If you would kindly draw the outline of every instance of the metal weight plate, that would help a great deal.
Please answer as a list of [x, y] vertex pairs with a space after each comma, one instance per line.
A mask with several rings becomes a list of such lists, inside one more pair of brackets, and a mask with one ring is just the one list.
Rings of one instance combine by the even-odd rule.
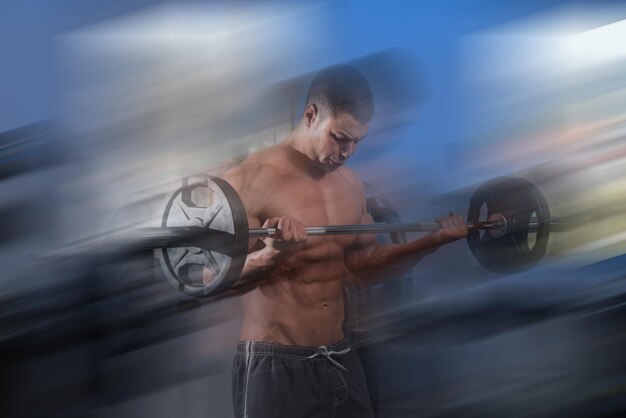
[[204, 227], [207, 232], [207, 242], [211, 242], [210, 248], [188, 247], [156, 248], [155, 253], [167, 278], [174, 287], [187, 294], [196, 297], [206, 297], [215, 296], [228, 289], [238, 280], [244, 265], [248, 248], [248, 223], [245, 209], [237, 192], [223, 179], [207, 176], [203, 181], [184, 186], [175, 191], [165, 204], [160, 227], [187, 226]]
[[[501, 274], [518, 273], [529, 269], [536, 265], [545, 255], [549, 235], [550, 219], [549, 207], [544, 197], [535, 185], [524, 179], [512, 177], [500, 177], [489, 181], [478, 188], [471, 197], [467, 221], [471, 223], [504, 218], [506, 229], [494, 232], [476, 229], [470, 230], [467, 239], [471, 251], [480, 264], [490, 271]], [[537, 223], [537, 228], [529, 229], [530, 220]]]

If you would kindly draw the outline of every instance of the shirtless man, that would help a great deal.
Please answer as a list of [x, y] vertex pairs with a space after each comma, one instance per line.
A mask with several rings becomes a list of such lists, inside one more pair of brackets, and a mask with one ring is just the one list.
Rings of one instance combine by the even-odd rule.
[[250, 227], [278, 227], [276, 236], [253, 242], [237, 287], [248, 291], [241, 297], [244, 317], [237, 354], [233, 366], [233, 400], [236, 418], [373, 417], [362, 366], [343, 333], [344, 305], [342, 281], [348, 277], [363, 283], [389, 276], [398, 277], [399, 270], [406, 268], [442, 245], [466, 237], [465, 221], [455, 214], [439, 219], [441, 230], [403, 245], [378, 245], [374, 235], [308, 237], [303, 225], [364, 224], [373, 222], [366, 209], [364, 187], [358, 176], [343, 165], [366, 135], [374, 112], [372, 94], [365, 78], [352, 67], [341, 65], [322, 70], [311, 83], [303, 116], [296, 127], [282, 143], [253, 154], [240, 165], [228, 171], [224, 177], [239, 193], [246, 208]]

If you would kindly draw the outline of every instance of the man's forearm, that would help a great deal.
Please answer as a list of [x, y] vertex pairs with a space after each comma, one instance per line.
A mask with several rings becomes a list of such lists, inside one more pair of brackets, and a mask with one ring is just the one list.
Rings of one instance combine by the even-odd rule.
[[248, 254], [240, 277], [240, 281], [245, 282], [264, 277], [272, 273], [284, 260], [284, 256], [281, 252], [269, 247], [265, 247], [260, 250]]
[[364, 282], [380, 281], [389, 278], [396, 278], [410, 269], [425, 256], [434, 252], [442, 245], [441, 241], [430, 235], [421, 238], [405, 244], [398, 244], [378, 245], [370, 251], [360, 265], [356, 266], [354, 273]]
[[240, 295], [254, 289], [260, 281], [272, 274], [284, 261], [285, 255], [279, 251], [268, 246], [247, 255], [243, 269], [238, 280], [222, 297]]

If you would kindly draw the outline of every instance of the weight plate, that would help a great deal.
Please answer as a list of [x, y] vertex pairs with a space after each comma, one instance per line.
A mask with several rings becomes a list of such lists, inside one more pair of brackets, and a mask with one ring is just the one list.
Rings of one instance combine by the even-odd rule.
[[[550, 218], [549, 208], [544, 197], [535, 185], [524, 179], [512, 177], [500, 177], [489, 181], [478, 188], [471, 197], [468, 215], [468, 223], [474, 223], [491, 219], [498, 214], [504, 217], [506, 221], [506, 231], [498, 234], [491, 234], [487, 231], [475, 229], [470, 230], [467, 239], [471, 251], [480, 264], [492, 272], [502, 274], [518, 273], [529, 269], [536, 265], [545, 255], [549, 236]], [[536, 231], [529, 231], [531, 216], [537, 223]]]
[[248, 245], [248, 225], [246, 211], [238, 194], [224, 179], [206, 176], [205, 181], [183, 186], [174, 192], [164, 206], [161, 227], [192, 226], [206, 228], [208, 248], [189, 247], [156, 248], [155, 253], [167, 278], [174, 287], [187, 294], [196, 297], [206, 297], [215, 296], [231, 287], [239, 278], [247, 255]]

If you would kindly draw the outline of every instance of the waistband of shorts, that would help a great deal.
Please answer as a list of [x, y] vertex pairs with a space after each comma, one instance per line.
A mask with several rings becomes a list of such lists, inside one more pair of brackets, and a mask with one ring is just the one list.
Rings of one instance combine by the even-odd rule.
[[[319, 352], [319, 349], [324, 346], [317, 347], [284, 345], [272, 343], [249, 341], [239, 341], [237, 348], [237, 353], [244, 355], [248, 353], [252, 355], [274, 355], [307, 358]], [[327, 350], [336, 352], [350, 348], [349, 340], [345, 339], [330, 346], [326, 346]]]

